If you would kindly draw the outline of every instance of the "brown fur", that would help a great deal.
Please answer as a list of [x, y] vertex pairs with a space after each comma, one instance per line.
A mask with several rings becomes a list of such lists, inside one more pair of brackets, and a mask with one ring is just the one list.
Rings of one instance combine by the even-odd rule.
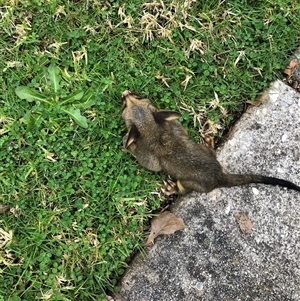
[[300, 191], [300, 187], [288, 181], [275, 178], [258, 175], [241, 175], [227, 174], [223, 173], [221, 165], [217, 160], [213, 150], [203, 145], [194, 143], [188, 136], [187, 132], [177, 119], [181, 116], [179, 113], [171, 111], [160, 111], [152, 105], [148, 99], [140, 98], [129, 91], [124, 91], [122, 95], [123, 103], [122, 116], [129, 131], [123, 139], [123, 144], [136, 158], [141, 165], [150, 170], [158, 172], [163, 171], [177, 181], [177, 188], [173, 185], [167, 185], [165, 189], [166, 194], [177, 193], [186, 193], [192, 191], [204, 192], [206, 193], [218, 187], [228, 187], [253, 183], [260, 183], [284, 186], [295, 190]]

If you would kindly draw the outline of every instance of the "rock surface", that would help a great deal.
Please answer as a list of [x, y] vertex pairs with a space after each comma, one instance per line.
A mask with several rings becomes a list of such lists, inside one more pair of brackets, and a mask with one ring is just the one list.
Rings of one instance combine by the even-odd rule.
[[[216, 301], [247, 300], [251, 301], [270, 300], [300, 300], [300, 193], [280, 187], [254, 184], [248, 186], [217, 189], [207, 195], [193, 193], [181, 198], [171, 210], [175, 214], [184, 220], [186, 228], [171, 235], [158, 237], [154, 246], [147, 248], [146, 253], [137, 257], [122, 279], [121, 293], [126, 301]], [[228, 173], [259, 173], [289, 180], [300, 186], [300, 162], [299, 158], [300, 138], [300, 95], [280, 81], [276, 81], [269, 90], [269, 100], [257, 107], [252, 107], [235, 126], [227, 142], [218, 152], [217, 157]], [[251, 234], [243, 234], [236, 220], [235, 213], [247, 212], [248, 216], [253, 224], [253, 228]]]

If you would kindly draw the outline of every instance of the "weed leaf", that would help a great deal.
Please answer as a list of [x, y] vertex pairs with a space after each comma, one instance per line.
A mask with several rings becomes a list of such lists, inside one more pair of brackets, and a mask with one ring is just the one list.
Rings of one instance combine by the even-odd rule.
[[33, 112], [29, 111], [23, 116], [22, 120], [27, 126], [26, 128], [26, 132], [30, 132], [35, 126], [39, 126], [42, 120], [42, 117], [41, 113], [37, 112]]
[[88, 92], [90, 93], [86, 93], [82, 98], [79, 103], [73, 104], [73, 107], [78, 108], [86, 109], [94, 105], [95, 105], [96, 102], [93, 97], [92, 99], [93, 93], [94, 92]]
[[88, 127], [87, 120], [84, 116], [82, 116], [79, 109], [75, 109], [71, 107], [67, 107], [69, 108], [62, 108], [63, 111], [69, 115], [70, 115], [73, 120], [79, 125], [84, 128], [86, 128]]
[[15, 92], [20, 99], [25, 99], [30, 102], [34, 101], [38, 101], [45, 102], [46, 100], [46, 99], [43, 95], [36, 91], [32, 90], [28, 87], [24, 86], [20, 86], [15, 89]]
[[65, 104], [75, 102], [73, 101], [77, 101], [79, 100], [83, 97], [84, 93], [82, 90], [78, 90], [74, 92], [68, 96], [64, 98], [62, 98], [62, 100], [61, 104]]
[[60, 70], [57, 66], [53, 65], [50, 65], [48, 68], [48, 78], [50, 81], [54, 91], [54, 93], [57, 93], [60, 87], [59, 85], [60, 79], [60, 78], [59, 74]]

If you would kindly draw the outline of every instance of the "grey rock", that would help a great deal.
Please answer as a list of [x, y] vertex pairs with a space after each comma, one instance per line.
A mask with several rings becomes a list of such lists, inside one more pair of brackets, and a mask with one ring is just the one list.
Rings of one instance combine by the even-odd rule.
[[[253, 301], [264, 300], [275, 301], [300, 300], [300, 193], [280, 187], [254, 184], [248, 186], [217, 189], [206, 195], [194, 193], [185, 196], [178, 200], [171, 211], [184, 220], [187, 228], [172, 235], [158, 237], [154, 246], [147, 248], [146, 254], [137, 256], [123, 278], [121, 284], [121, 295], [128, 301], [214, 301], [249, 300]], [[269, 91], [269, 100], [258, 107], [254, 107], [245, 114], [235, 126], [228, 140], [218, 152], [218, 158], [227, 172], [238, 173], [256, 173], [283, 178], [300, 186], [300, 163], [299, 158], [300, 136], [300, 95], [280, 81], [275, 81]], [[233, 214], [246, 211], [254, 226], [251, 234], [246, 235], [241, 232]]]

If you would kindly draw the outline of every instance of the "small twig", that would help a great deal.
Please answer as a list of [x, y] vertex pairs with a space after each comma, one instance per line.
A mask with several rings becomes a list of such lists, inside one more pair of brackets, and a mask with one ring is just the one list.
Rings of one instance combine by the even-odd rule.
[[86, 0], [86, 3], [85, 8], [87, 12], [89, 9], [89, 0]]

